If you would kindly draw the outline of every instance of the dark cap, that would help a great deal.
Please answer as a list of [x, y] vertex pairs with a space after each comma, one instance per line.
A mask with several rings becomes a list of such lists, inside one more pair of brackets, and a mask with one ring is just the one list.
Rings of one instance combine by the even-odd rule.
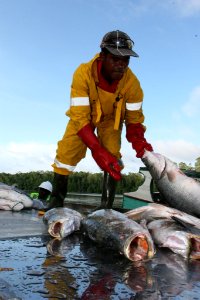
[[134, 43], [128, 35], [122, 31], [116, 30], [117, 31], [112, 31], [107, 33], [103, 38], [100, 46], [102, 50], [103, 49], [107, 49], [111, 54], [118, 56], [130, 56], [139, 57], [139, 55], [132, 50]]

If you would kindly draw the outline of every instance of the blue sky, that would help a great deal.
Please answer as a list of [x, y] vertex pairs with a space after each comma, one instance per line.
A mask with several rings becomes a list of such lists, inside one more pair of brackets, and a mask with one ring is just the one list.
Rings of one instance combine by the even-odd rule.
[[[131, 58], [130, 67], [140, 80], [144, 93], [144, 103], [145, 125], [147, 126], [146, 137], [153, 146], [155, 151], [160, 153], [177, 162], [184, 162], [194, 164], [196, 158], [200, 156], [200, 142], [199, 138], [200, 126], [199, 118], [200, 108], [200, 0], [194, 0], [100, 0], [0, 0], [0, 103], [1, 111], [0, 126], [1, 130], [0, 139], [0, 172], [14, 173], [41, 170], [52, 170], [51, 165], [54, 159], [58, 140], [62, 137], [68, 120], [64, 113], [69, 108], [70, 94], [70, 88], [73, 72], [80, 63], [89, 61], [100, 50], [99, 46], [103, 35], [109, 31], [118, 29], [127, 33], [135, 42], [135, 51], [139, 54], [139, 58]], [[122, 152], [125, 165], [124, 173], [138, 171], [139, 166], [143, 166], [140, 159], [136, 158], [135, 153], [127, 141], [123, 131], [122, 144]], [[76, 171], [85, 171], [100, 172], [89, 151], [87, 157], [77, 166]]]

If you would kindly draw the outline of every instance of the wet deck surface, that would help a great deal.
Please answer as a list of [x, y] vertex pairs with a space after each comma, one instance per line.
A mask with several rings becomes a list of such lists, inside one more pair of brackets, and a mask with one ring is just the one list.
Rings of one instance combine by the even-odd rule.
[[[23, 211], [16, 213], [0, 211], [0, 299], [54, 299], [80, 299], [84, 300], [89, 299], [101, 300], [106, 299], [153, 299], [200, 299], [200, 261], [186, 261], [180, 256], [164, 250], [158, 250], [156, 256], [151, 260], [139, 263], [133, 263], [114, 251], [104, 249], [91, 242], [80, 233], [75, 233], [60, 242], [50, 237], [47, 232], [47, 227], [43, 224], [42, 219], [34, 209], [30, 211]], [[86, 206], [84, 213], [89, 211], [89, 207]]]

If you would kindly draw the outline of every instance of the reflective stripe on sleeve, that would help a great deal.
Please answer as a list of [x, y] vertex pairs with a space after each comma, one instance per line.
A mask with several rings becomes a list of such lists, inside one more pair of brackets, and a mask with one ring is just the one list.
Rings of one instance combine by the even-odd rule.
[[90, 105], [89, 101], [89, 97], [74, 97], [76, 98], [71, 98], [71, 106], [88, 106]]
[[126, 109], [132, 111], [139, 110], [142, 106], [142, 102], [137, 102], [139, 103], [126, 103]]
[[66, 169], [69, 171], [73, 171], [74, 170], [76, 166], [72, 166], [65, 164], [64, 164], [60, 162], [56, 159], [55, 158], [54, 162], [56, 166], [56, 167]]

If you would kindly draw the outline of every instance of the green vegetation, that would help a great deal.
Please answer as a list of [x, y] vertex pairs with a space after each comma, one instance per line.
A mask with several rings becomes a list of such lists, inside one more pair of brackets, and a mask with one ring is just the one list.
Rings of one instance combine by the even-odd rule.
[[188, 176], [196, 179], [199, 181], [200, 181], [200, 157], [198, 157], [195, 162], [195, 166], [193, 168], [190, 163], [189, 165], [188, 165], [182, 162], [178, 165], [181, 170]]
[[[47, 181], [53, 182], [53, 172], [47, 171], [36, 171], [38, 172], [18, 173], [14, 174], [4, 173], [0, 173], [0, 182], [10, 185], [16, 185], [19, 189], [23, 190], [28, 193], [33, 192], [37, 192], [38, 187], [42, 181]], [[103, 173], [94, 173], [94, 174], [87, 172], [75, 172], [69, 176], [68, 191], [73, 193], [101, 193], [102, 191]], [[127, 175], [123, 175], [122, 180], [118, 183], [116, 194], [122, 194], [125, 192], [129, 192], [136, 191], [143, 182], [144, 178], [140, 173], [130, 173]], [[178, 166], [186, 175], [196, 178], [200, 178], [200, 156], [196, 160], [194, 168], [190, 164], [188, 165], [183, 162], [179, 163]]]
[[195, 165], [195, 171], [200, 172], [200, 158], [199, 156], [196, 160]]
[[187, 165], [186, 163], [182, 162], [179, 163], [178, 166], [181, 170], [185, 171], [189, 171], [189, 170], [197, 172], [200, 172], [200, 157], [196, 158], [194, 167], [193, 168], [191, 164]]
[[[53, 172], [47, 171], [46, 172], [42, 171], [36, 172], [20, 173], [12, 174], [4, 173], [0, 173], [0, 182], [10, 185], [14, 185], [20, 189], [28, 193], [33, 192], [37, 192], [37, 189], [41, 182], [49, 180], [47, 181], [53, 182]], [[69, 176], [68, 192], [83, 193], [101, 193], [102, 189], [103, 173], [96, 173], [92, 174], [88, 172], [75, 172]], [[139, 173], [130, 173], [127, 175], [123, 175], [122, 180], [118, 184], [116, 194], [122, 194], [128, 191], [136, 191], [143, 182], [143, 176]]]

